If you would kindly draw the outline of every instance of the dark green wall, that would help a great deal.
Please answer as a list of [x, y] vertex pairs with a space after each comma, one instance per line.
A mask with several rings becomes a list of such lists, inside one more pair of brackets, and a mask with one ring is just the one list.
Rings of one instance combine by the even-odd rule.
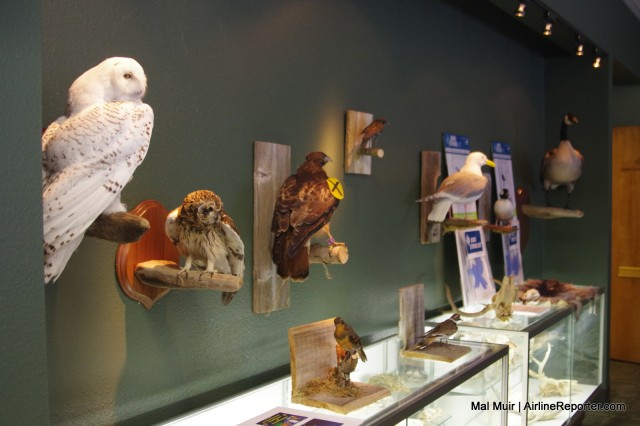
[[3, 153], [0, 157], [0, 215], [3, 219], [0, 223], [0, 266], [2, 270], [0, 308], [0, 424], [44, 425], [48, 423], [47, 374], [47, 349], [45, 335], [45, 303], [42, 282], [43, 278], [40, 141], [41, 123], [41, 17], [38, 0], [26, 0], [22, 2], [3, 2], [0, 6], [0, 98], [0, 144]]
[[[2, 142], [10, 154], [2, 159], [2, 173], [12, 185], [3, 185], [3, 197], [20, 208], [1, 207], [10, 219], [2, 247], [5, 266], [2, 305], [2, 342], [12, 349], [0, 355], [0, 369], [17, 391], [0, 409], [11, 424], [104, 424], [117, 423], [144, 424], [189, 410], [288, 371], [287, 328], [341, 314], [365, 337], [397, 326], [397, 288], [418, 282], [426, 283], [426, 307], [443, 305], [442, 283], [458, 285], [454, 246], [448, 236], [444, 244], [423, 247], [418, 240], [419, 151], [441, 149], [441, 132], [469, 135], [473, 148], [488, 152], [490, 139], [512, 143], [516, 183], [531, 189], [533, 200], [542, 200], [537, 168], [544, 149], [555, 142], [558, 116], [549, 96], [574, 67], [580, 76], [558, 113], [578, 105], [588, 128], [598, 135], [608, 126], [608, 105], [585, 104], [579, 93], [595, 82], [600, 101], [609, 72], [591, 79], [574, 59], [556, 65], [442, 1], [209, 1], [76, 1], [41, 2], [32, 0], [1, 14], [15, 25], [4, 25], [2, 76], [22, 82], [3, 93]], [[247, 259], [245, 286], [230, 306], [221, 307], [218, 294], [201, 291], [172, 292], [148, 311], [122, 294], [114, 277], [115, 244], [86, 238], [59, 280], [42, 290], [39, 130], [64, 112], [66, 90], [77, 75], [110, 55], [132, 56], [143, 64], [150, 80], [147, 101], [155, 110], [155, 126], [149, 154], [122, 195], [131, 207], [146, 199], [157, 199], [172, 209], [191, 190], [207, 188], [217, 192], [238, 224], [249, 254], [252, 250], [252, 184], [253, 140], [291, 144], [294, 168], [310, 150], [323, 150], [334, 159], [327, 172], [342, 179], [348, 195], [334, 216], [332, 232], [350, 246], [349, 264], [330, 268], [334, 279], [327, 282], [319, 265], [306, 283], [292, 286], [291, 309], [266, 316], [251, 312], [251, 255]], [[372, 176], [343, 175], [344, 110], [357, 109], [384, 116], [392, 123], [382, 136], [386, 157], [375, 162]], [[532, 220], [531, 238], [523, 256], [526, 275], [538, 277], [551, 271], [568, 279], [603, 276], [607, 263], [598, 247], [576, 273], [545, 253], [560, 250], [546, 224]], [[584, 234], [565, 229], [575, 241], [573, 258], [592, 249]], [[592, 199], [576, 194], [576, 203], [590, 215], [604, 212]], [[500, 276], [498, 245], [493, 240], [494, 275]], [[590, 156], [598, 157], [602, 148], [585, 148]], [[12, 53], [5, 62], [5, 43]]]

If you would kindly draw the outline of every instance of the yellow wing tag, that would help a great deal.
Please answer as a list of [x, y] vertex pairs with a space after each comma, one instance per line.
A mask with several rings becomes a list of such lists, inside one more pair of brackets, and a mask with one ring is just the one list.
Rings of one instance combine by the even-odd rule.
[[336, 199], [342, 200], [344, 197], [344, 192], [343, 187], [340, 181], [336, 178], [331, 177], [327, 179], [327, 183], [331, 193]]

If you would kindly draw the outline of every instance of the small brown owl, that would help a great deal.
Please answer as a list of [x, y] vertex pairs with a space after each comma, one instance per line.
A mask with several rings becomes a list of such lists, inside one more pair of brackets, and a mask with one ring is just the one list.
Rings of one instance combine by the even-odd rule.
[[[233, 219], [225, 213], [221, 198], [213, 192], [208, 190], [199, 190], [186, 195], [182, 205], [170, 212], [165, 223], [165, 233], [177, 248], [180, 254], [186, 258], [184, 267], [180, 271], [188, 271], [194, 266], [200, 269], [204, 269], [204, 273], [216, 273], [229, 274], [242, 277], [244, 272], [244, 246]], [[222, 298], [224, 305], [230, 303], [235, 293], [224, 292]]]

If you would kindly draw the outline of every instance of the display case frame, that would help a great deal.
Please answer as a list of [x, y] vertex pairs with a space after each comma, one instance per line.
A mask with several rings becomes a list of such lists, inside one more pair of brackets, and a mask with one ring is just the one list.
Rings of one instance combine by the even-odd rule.
[[[478, 389], [479, 394], [488, 394], [487, 389], [491, 388], [497, 396], [494, 400], [505, 405], [508, 399], [508, 347], [504, 345], [472, 342], [452, 341], [453, 345], [463, 345], [471, 347], [471, 352], [459, 360], [452, 363], [406, 357], [401, 354], [401, 341], [396, 335], [373, 344], [365, 347], [369, 361], [365, 363], [361, 363], [352, 375], [353, 380], [366, 381], [377, 374], [398, 374], [409, 365], [425, 372], [427, 379], [411, 389], [407, 395], [395, 395], [389, 400], [382, 400], [344, 416], [325, 410], [291, 403], [291, 377], [286, 376], [189, 413], [161, 423], [166, 426], [204, 424], [239, 424], [275, 407], [282, 407], [339, 417], [361, 425], [413, 424], [408, 419], [422, 409], [435, 402], [445, 398], [459, 387], [490, 368], [498, 372], [495, 380], [485, 381], [482, 387]], [[499, 424], [506, 425], [506, 412], [493, 412], [492, 416], [500, 418]]]
[[[510, 345], [509, 380], [509, 401], [519, 407], [518, 413], [511, 411], [508, 416], [508, 425], [527, 425], [543, 420], [542, 413], [528, 409], [546, 398], [535, 393], [540, 387], [540, 380], [529, 376], [536, 374], [541, 362], [545, 361], [544, 368], [551, 372], [545, 375], [551, 385], [562, 384], [567, 395], [559, 395], [545, 387], [545, 392], [551, 392], [554, 401], [576, 406], [592, 401], [602, 392], [604, 380], [604, 342], [606, 297], [601, 293], [597, 298], [571, 305], [558, 306], [552, 305], [544, 312], [537, 314], [516, 310], [511, 320], [507, 322], [500, 322], [490, 313], [478, 318], [467, 319], [458, 324], [458, 332], [453, 338], [465, 341], [497, 342]], [[579, 409], [564, 409], [545, 421], [546, 425], [564, 424], [571, 421]], [[437, 323], [448, 315], [444, 314], [427, 320], [427, 328]], [[564, 356], [556, 356], [555, 366], [547, 353], [560, 352]]]

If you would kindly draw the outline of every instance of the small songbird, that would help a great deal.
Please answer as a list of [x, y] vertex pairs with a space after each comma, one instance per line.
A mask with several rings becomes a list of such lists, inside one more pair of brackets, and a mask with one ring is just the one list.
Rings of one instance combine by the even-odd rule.
[[120, 202], [121, 192], [145, 157], [148, 150], [155, 117], [151, 107], [142, 102], [147, 86], [147, 79], [144, 70], [138, 62], [131, 58], [113, 57], [88, 70], [76, 79], [68, 90], [67, 113], [49, 125], [42, 137], [42, 178], [44, 277], [45, 283], [54, 282], [62, 272], [74, 251], [78, 247], [90, 225], [102, 214], [126, 212], [126, 207]]
[[272, 252], [272, 260], [277, 266], [277, 273], [283, 279], [290, 279], [294, 281], [304, 281], [309, 275], [309, 250], [311, 237], [328, 224], [339, 203], [338, 199], [333, 196], [328, 181], [328, 177], [323, 167], [330, 159], [327, 155], [321, 152], [312, 152], [307, 155], [305, 161], [298, 167], [297, 172], [286, 179], [280, 188], [275, 207], [272, 222], [272, 230], [274, 237]]
[[467, 157], [464, 166], [457, 172], [450, 175], [442, 181], [436, 193], [416, 201], [423, 202], [433, 200], [434, 204], [428, 218], [429, 221], [436, 222], [443, 222], [447, 215], [452, 204], [464, 204], [475, 201], [481, 197], [488, 183], [488, 179], [483, 176], [481, 169], [482, 165], [487, 165], [491, 167], [495, 167], [494, 163], [486, 157], [486, 155], [480, 152], [472, 152]]
[[575, 183], [580, 177], [582, 172], [583, 156], [578, 150], [574, 149], [571, 142], [568, 137], [568, 127], [578, 123], [578, 118], [570, 113], [562, 118], [560, 142], [558, 146], [546, 152], [541, 164], [540, 177], [544, 187], [547, 207], [550, 205], [549, 196], [549, 191], [555, 189], [560, 186], [565, 186], [567, 191], [567, 197], [565, 208], [569, 207], [569, 200], [574, 188]]
[[373, 147], [373, 143], [378, 136], [384, 129], [388, 122], [385, 118], [376, 118], [366, 127], [365, 127], [361, 133], [361, 149], [365, 149]]
[[[224, 210], [221, 198], [213, 192], [208, 190], [198, 190], [187, 195], [180, 206], [169, 213], [165, 223], [165, 232], [168, 237], [177, 248], [179, 253], [186, 258], [185, 264], [181, 272], [189, 271], [193, 265], [204, 269], [203, 273], [214, 273], [231, 274], [242, 278], [244, 271], [244, 245], [240, 237], [234, 221]], [[229, 304], [233, 298], [236, 292], [224, 292], [222, 296], [223, 305]]]
[[368, 361], [362, 346], [361, 339], [353, 329], [341, 317], [336, 317], [334, 320], [335, 329], [334, 333], [334, 337], [337, 343], [352, 357], [358, 356], [364, 362]]
[[493, 208], [497, 223], [500, 225], [506, 225], [510, 224], [516, 212], [514, 205], [510, 198], [508, 189], [504, 188], [501, 192], [498, 199], [494, 204]]
[[433, 329], [421, 336], [419, 338], [418, 342], [414, 345], [413, 349], [423, 349], [440, 337], [449, 337], [453, 335], [457, 332], [458, 328], [456, 322], [460, 320], [461, 318], [459, 314], [453, 314], [450, 318], [436, 325]]

